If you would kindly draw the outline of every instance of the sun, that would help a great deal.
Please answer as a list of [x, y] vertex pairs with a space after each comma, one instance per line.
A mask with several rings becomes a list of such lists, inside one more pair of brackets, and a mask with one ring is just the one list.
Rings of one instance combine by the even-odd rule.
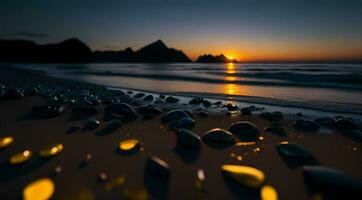
[[232, 56], [228, 56], [226, 57], [230, 60], [233, 60], [235, 58]]

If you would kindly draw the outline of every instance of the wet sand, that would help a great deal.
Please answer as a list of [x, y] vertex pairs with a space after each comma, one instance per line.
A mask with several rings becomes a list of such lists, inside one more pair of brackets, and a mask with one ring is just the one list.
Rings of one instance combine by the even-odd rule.
[[[66, 133], [69, 128], [76, 125], [83, 127], [88, 117], [75, 117], [68, 106], [66, 112], [58, 117], [46, 119], [37, 119], [29, 118], [29, 113], [34, 106], [46, 104], [46, 99], [40, 96], [31, 96], [16, 100], [0, 101], [0, 136], [13, 136], [15, 140], [13, 145], [0, 151], [0, 199], [14, 199], [21, 198], [22, 190], [29, 182], [42, 177], [49, 177], [55, 182], [54, 200], [84, 188], [89, 189], [96, 199], [120, 199], [122, 188], [109, 191], [105, 190], [105, 183], [97, 181], [99, 172], [105, 172], [110, 180], [119, 176], [126, 176], [126, 181], [123, 188], [136, 187], [146, 187], [150, 199], [260, 199], [260, 191], [247, 189], [224, 176], [220, 170], [221, 164], [235, 164], [251, 166], [262, 170], [266, 175], [266, 184], [271, 185], [278, 191], [279, 199], [311, 199], [315, 193], [305, 182], [302, 175], [300, 166], [296, 166], [280, 157], [275, 146], [282, 141], [296, 142], [303, 145], [314, 154], [320, 165], [336, 168], [357, 179], [362, 180], [362, 153], [359, 142], [333, 129], [329, 134], [318, 132], [304, 132], [295, 129], [292, 124], [296, 117], [291, 115], [281, 121], [289, 136], [285, 137], [265, 132], [264, 128], [271, 123], [257, 115], [243, 116], [238, 115], [230, 117], [221, 112], [212, 114], [206, 118], [198, 118], [198, 111], [193, 111], [196, 122], [193, 132], [200, 135], [213, 128], [222, 128], [227, 129], [232, 123], [240, 121], [248, 121], [254, 123], [261, 131], [262, 140], [257, 141], [256, 145], [244, 146], [232, 146], [221, 149], [211, 147], [202, 142], [200, 150], [192, 150], [178, 143], [176, 135], [162, 123], [159, 116], [149, 120], [139, 119], [126, 123], [113, 133], [106, 135], [97, 135], [96, 132], [106, 125], [102, 122], [100, 128], [94, 131], [77, 131], [73, 133]], [[41, 73], [2, 67], [0, 71], [0, 78], [4, 85], [18, 86], [35, 82], [41, 84], [55, 84], [67, 87], [80, 87], [88, 84], [48, 77]], [[19, 166], [12, 166], [8, 164], [8, 158], [13, 154], [25, 149], [30, 149], [36, 152], [46, 145], [62, 143], [65, 149], [57, 156], [45, 160], [35, 155], [30, 161]], [[171, 175], [167, 181], [150, 176], [145, 173], [145, 161], [150, 155], [154, 155], [168, 162], [171, 168]], [[116, 152], [118, 145], [121, 139], [132, 138], [140, 140], [144, 149], [131, 155], [121, 155]], [[206, 173], [205, 192], [199, 193], [195, 187], [196, 172], [201, 167]], [[86, 167], [79, 167], [86, 153], [91, 153], [93, 157], [92, 161]], [[62, 166], [62, 172], [57, 175], [53, 175], [55, 166]], [[242, 156], [242, 160], [237, 160], [229, 155], [233, 153]], [[102, 113], [91, 117], [102, 120]], [[105, 106], [99, 105], [100, 110]], [[255, 150], [260, 147], [260, 151]]]

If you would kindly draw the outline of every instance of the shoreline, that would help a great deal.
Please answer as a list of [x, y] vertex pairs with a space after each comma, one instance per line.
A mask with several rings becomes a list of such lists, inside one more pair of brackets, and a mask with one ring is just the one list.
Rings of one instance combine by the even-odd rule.
[[[60, 199], [64, 195], [72, 195], [81, 189], [96, 199], [119, 199], [127, 189], [134, 188], [145, 190], [150, 199], [260, 199], [260, 189], [248, 189], [224, 176], [220, 169], [221, 165], [228, 164], [241, 165], [254, 167], [264, 172], [266, 176], [265, 184], [273, 186], [276, 190], [280, 199], [313, 199], [322, 192], [305, 182], [302, 171], [302, 165], [281, 156], [275, 147], [280, 143], [286, 141], [300, 144], [313, 153], [320, 165], [337, 169], [357, 180], [362, 180], [362, 154], [361, 143], [350, 135], [334, 128], [323, 126], [317, 131], [305, 131], [296, 129], [293, 123], [299, 119], [311, 119], [307, 115], [298, 116], [283, 113], [283, 118], [277, 121], [288, 134], [282, 135], [266, 131], [265, 128], [270, 126], [273, 122], [260, 116], [265, 110], [257, 106], [251, 115], [243, 115], [239, 107], [236, 111], [231, 111], [211, 100], [211, 107], [190, 105], [187, 98], [184, 102], [151, 104], [161, 109], [162, 113], [149, 119], [137, 112], [138, 116], [134, 121], [122, 121], [122, 126], [108, 134], [98, 134], [111, 123], [105, 117], [106, 102], [90, 106], [100, 112], [80, 115], [73, 111], [77, 104], [65, 103], [65, 112], [55, 117], [36, 119], [31, 115], [33, 106], [45, 105], [53, 100], [52, 95], [54, 91], [56, 95], [64, 94], [65, 98], [70, 94], [83, 95], [83, 90], [88, 90], [94, 94], [101, 96], [108, 93], [118, 95], [120, 100], [129, 102], [134, 108], [152, 103], [133, 97], [140, 93], [124, 94], [109, 90], [104, 86], [76, 81], [60, 79], [46, 76], [43, 72], [37, 72], [7, 68], [0, 68], [0, 78], [6, 86], [20, 87], [41, 84], [50, 89], [39, 90], [41, 94], [13, 100], [0, 100], [0, 136], [14, 136], [14, 144], [0, 151], [0, 199], [18, 199], [26, 185], [40, 177], [47, 177], [54, 181], [55, 187], [54, 199]], [[260, 137], [255, 143], [238, 145], [238, 143], [225, 147], [213, 146], [201, 140], [199, 150], [185, 146], [168, 124], [162, 123], [162, 117], [169, 111], [174, 109], [188, 109], [196, 124], [191, 130], [201, 138], [205, 132], [213, 128], [227, 129], [236, 122], [247, 121], [255, 125], [260, 131]], [[171, 176], [166, 180], [149, 175], [145, 167], [147, 159], [151, 156], [158, 156], [170, 165]], [[141, 141], [142, 150], [125, 155], [117, 151], [119, 142], [129, 138]], [[18, 166], [8, 164], [9, 157], [25, 149], [34, 150], [34, 156], [30, 161]], [[39, 157], [37, 152], [46, 146], [58, 143], [64, 144], [64, 150], [56, 156], [46, 159]], [[195, 181], [199, 168], [205, 171], [205, 190], [201, 192], [195, 187]], [[111, 191], [105, 189], [106, 183], [118, 177], [125, 177], [125, 183]], [[90, 118], [100, 120], [100, 126], [94, 130], [82, 131]], [[81, 164], [87, 154], [92, 154], [92, 159], [84, 168]], [[333, 190], [322, 194], [325, 199], [333, 199]], [[108, 176], [105, 181], [99, 181], [100, 172]], [[54, 175], [54, 170], [60, 166], [62, 171]], [[202, 117], [200, 112], [208, 112], [208, 117]], [[75, 132], [67, 132], [73, 127], [79, 127]], [[153, 95], [154, 103], [160, 96]]]

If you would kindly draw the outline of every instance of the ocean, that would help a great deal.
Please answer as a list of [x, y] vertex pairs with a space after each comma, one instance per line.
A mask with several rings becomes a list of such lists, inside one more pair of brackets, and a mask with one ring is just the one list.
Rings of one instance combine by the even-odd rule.
[[112, 88], [122, 88], [185, 95], [202, 96], [220, 99], [231, 99], [236, 101], [283, 106], [307, 108], [335, 112], [362, 114], [362, 64], [346, 64], [292, 63], [236, 63], [214, 64], [186, 63], [159, 64], [153, 63], [93, 63], [91, 64], [16, 64], [15, 67], [34, 69], [44, 71], [51, 76], [78, 80], [105, 85]]

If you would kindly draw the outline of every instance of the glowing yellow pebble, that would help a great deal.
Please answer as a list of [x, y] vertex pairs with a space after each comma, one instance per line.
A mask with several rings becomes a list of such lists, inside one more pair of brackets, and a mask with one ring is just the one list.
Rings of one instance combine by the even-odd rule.
[[30, 183], [24, 188], [23, 193], [23, 199], [26, 200], [47, 200], [51, 198], [54, 192], [55, 187], [53, 182], [51, 179], [47, 178], [43, 178], [34, 181]]
[[198, 169], [196, 178], [195, 182], [195, 186], [197, 190], [201, 192], [205, 191], [205, 185], [204, 187], [205, 178], [205, 174], [203, 169]]
[[119, 176], [121, 177], [118, 177], [108, 182], [105, 186], [106, 190], [110, 191], [111, 190], [116, 187], [121, 186], [125, 183], [125, 177], [123, 176]]
[[119, 144], [119, 149], [122, 151], [130, 151], [134, 150], [140, 146], [140, 141], [135, 139], [126, 139], [128, 140], [121, 141]]
[[43, 149], [39, 151], [39, 155], [42, 157], [48, 157], [53, 156], [58, 154], [63, 150], [64, 146], [61, 144], [57, 144], [52, 146], [51, 146], [47, 148]]
[[273, 187], [269, 185], [266, 185], [262, 187], [261, 192], [261, 200], [278, 200], [278, 196], [277, 192], [274, 187]]
[[148, 198], [148, 193], [146, 189], [142, 187], [127, 187], [129, 188], [125, 188], [122, 193], [123, 198], [129, 200], [147, 200]]
[[25, 150], [25, 151], [17, 153], [10, 157], [9, 162], [14, 165], [23, 163], [29, 160], [31, 157], [33, 153], [29, 150]]
[[265, 174], [261, 171], [255, 168], [246, 166], [238, 165], [221, 165], [221, 170], [228, 175], [233, 179], [239, 183], [247, 187], [254, 188], [258, 188], [264, 183], [265, 179]]
[[11, 136], [7, 137], [1, 137], [0, 140], [0, 149], [4, 148], [12, 144], [14, 140], [13, 137], [9, 137]]

